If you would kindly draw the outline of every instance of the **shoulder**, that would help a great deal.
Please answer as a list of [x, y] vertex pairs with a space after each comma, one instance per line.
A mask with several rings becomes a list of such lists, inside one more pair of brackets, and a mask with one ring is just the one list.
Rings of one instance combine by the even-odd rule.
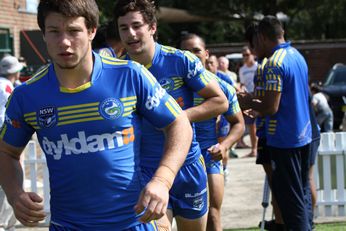
[[195, 55], [188, 51], [178, 49], [173, 47], [162, 45], [160, 47], [160, 51], [161, 55], [168, 57], [171, 57], [177, 59], [186, 59], [192, 62], [199, 59], [195, 56]]

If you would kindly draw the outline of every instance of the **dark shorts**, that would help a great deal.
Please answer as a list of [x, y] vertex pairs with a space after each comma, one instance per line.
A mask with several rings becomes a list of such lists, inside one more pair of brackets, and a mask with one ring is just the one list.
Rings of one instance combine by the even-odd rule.
[[269, 164], [271, 163], [270, 158], [270, 154], [268, 152], [266, 142], [266, 138], [259, 138], [258, 141], [257, 149], [257, 153], [256, 164], [261, 164], [261, 165], [265, 164]]
[[318, 139], [313, 139], [311, 143], [310, 144], [310, 166], [313, 166], [315, 163], [318, 150], [320, 143], [320, 138], [316, 138]]
[[302, 147], [285, 149], [267, 146], [267, 149], [270, 154], [272, 170], [272, 191], [277, 201], [282, 214], [283, 218], [288, 230], [302, 231], [311, 230], [312, 219], [311, 200], [309, 181], [310, 155], [310, 145], [306, 145]]

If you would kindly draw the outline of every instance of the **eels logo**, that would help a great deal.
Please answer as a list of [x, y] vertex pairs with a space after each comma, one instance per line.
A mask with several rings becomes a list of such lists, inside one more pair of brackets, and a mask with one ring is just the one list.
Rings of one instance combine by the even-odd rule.
[[174, 89], [174, 81], [172, 79], [168, 78], [164, 78], [159, 81], [159, 82], [162, 88], [166, 90], [168, 92]]
[[122, 104], [119, 100], [112, 98], [108, 98], [102, 102], [99, 107], [100, 114], [106, 119], [111, 120], [119, 118], [123, 113], [124, 109], [124, 108]]

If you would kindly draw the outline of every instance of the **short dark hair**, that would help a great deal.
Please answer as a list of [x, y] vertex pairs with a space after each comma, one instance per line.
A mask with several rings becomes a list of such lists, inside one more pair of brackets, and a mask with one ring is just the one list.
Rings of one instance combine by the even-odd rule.
[[61, 14], [68, 17], [80, 17], [80, 16], [85, 18], [86, 24], [87, 29], [97, 28], [99, 20], [99, 10], [95, 0], [41, 0], [38, 6], [37, 19], [38, 24], [42, 32], [45, 33], [45, 20], [48, 15], [53, 12]]
[[264, 35], [269, 39], [272, 41], [276, 41], [279, 38], [283, 37], [284, 33], [283, 27], [280, 21], [276, 17], [271, 15], [267, 15], [259, 22], [258, 29], [259, 33], [263, 34]]
[[92, 45], [93, 49], [98, 49], [103, 48], [108, 46], [108, 40], [110, 40], [121, 41], [119, 35], [118, 31], [113, 20], [112, 20], [100, 25], [92, 42]]
[[[134, 12], [139, 11], [142, 15], [145, 23], [150, 24], [148, 25], [152, 26], [157, 23], [156, 13], [156, 9], [155, 5], [153, 1], [145, 0], [118, 0], [114, 7], [113, 11], [114, 23], [115, 21], [117, 27], [118, 25], [117, 24], [118, 18], [125, 15], [129, 12]], [[157, 31], [154, 35], [154, 39], [157, 40]]]
[[258, 23], [254, 22], [252, 22], [247, 28], [245, 34], [245, 40], [249, 43], [250, 47], [250, 48], [254, 48], [254, 46], [253, 41], [258, 32]]
[[206, 48], [206, 44], [204, 39], [198, 35], [193, 33], [186, 33], [182, 34], [178, 42], [177, 47], [179, 48], [181, 47], [181, 43], [184, 41], [191, 39], [196, 38], [200, 39], [204, 47], [205, 48]]

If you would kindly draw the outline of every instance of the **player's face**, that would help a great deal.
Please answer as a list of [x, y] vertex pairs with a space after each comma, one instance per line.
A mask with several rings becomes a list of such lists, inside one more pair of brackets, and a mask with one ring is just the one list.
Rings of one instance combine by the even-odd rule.
[[151, 26], [144, 21], [142, 14], [138, 11], [131, 11], [125, 15], [118, 18], [118, 27], [121, 40], [125, 48], [130, 55], [139, 55], [148, 52], [154, 45], [154, 35], [156, 31], [156, 24]]
[[198, 38], [196, 37], [189, 39], [181, 42], [180, 46], [182, 50], [187, 50], [196, 55], [201, 61], [204, 66], [206, 65], [206, 61], [209, 56], [208, 50], [206, 50], [204, 45], [202, 41]]
[[84, 17], [66, 17], [61, 14], [57, 13], [51, 13], [46, 17], [45, 24], [45, 30], [44, 39], [46, 43], [47, 47], [48, 53], [52, 60], [55, 65], [62, 69], [73, 69], [84, 63], [87, 56], [91, 57], [91, 42], [95, 35], [96, 29], [89, 30], [86, 28], [85, 21]]

